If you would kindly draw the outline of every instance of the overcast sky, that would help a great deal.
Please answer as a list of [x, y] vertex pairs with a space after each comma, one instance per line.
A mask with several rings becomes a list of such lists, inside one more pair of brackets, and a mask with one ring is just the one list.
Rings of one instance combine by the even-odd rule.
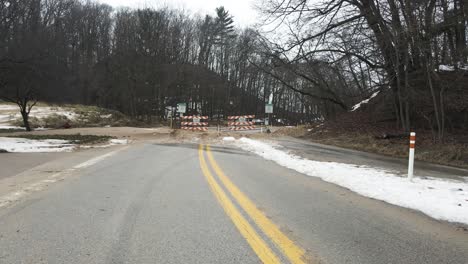
[[192, 12], [190, 13], [198, 13], [202, 15], [209, 14], [214, 15], [214, 11], [216, 7], [223, 6], [234, 16], [234, 19], [237, 25], [242, 27], [254, 24], [257, 20], [257, 13], [253, 5], [257, 0], [99, 0], [100, 2], [107, 3], [115, 7], [120, 7], [124, 6], [131, 7], [156, 7], [169, 6], [177, 8], [183, 8]]

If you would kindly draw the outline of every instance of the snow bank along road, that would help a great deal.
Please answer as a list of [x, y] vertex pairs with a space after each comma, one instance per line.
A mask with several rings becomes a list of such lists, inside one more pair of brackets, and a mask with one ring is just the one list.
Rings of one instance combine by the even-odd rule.
[[455, 180], [434, 178], [425, 176], [416, 178], [410, 181], [405, 177], [397, 175], [393, 172], [378, 168], [333, 162], [327, 162], [308, 160], [276, 148], [272, 144], [246, 138], [242, 138], [236, 142], [241, 148], [255, 153], [267, 159], [289, 168], [310, 176], [319, 178], [349, 189], [364, 196], [384, 201], [393, 204], [417, 210], [437, 219], [461, 223], [468, 225], [468, 183], [465, 179]]
[[420, 213], [361, 196], [337, 186], [281, 166], [254, 154], [227, 145], [159, 144], [146, 143], [131, 146], [88, 163], [82, 167], [75, 165], [70, 173], [73, 177], [65, 177], [47, 188], [31, 193], [20, 201], [0, 209], [0, 263], [320, 263], [468, 263], [468, 232], [459, 226], [434, 220]]

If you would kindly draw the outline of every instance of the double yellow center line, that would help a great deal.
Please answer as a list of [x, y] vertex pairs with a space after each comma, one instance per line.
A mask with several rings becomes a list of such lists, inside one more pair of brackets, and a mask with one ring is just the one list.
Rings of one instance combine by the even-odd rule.
[[200, 167], [213, 193], [224, 210], [244, 238], [263, 263], [281, 263], [277, 256], [244, 217], [218, 183], [208, 167], [203, 150], [206, 149], [206, 155], [211, 166], [220, 181], [239, 205], [263, 232], [287, 258], [292, 263], [305, 263], [303, 260], [304, 251], [293, 242], [269, 219], [258, 209], [255, 205], [225, 174], [215, 160], [211, 152], [210, 146], [199, 145], [199, 155]]

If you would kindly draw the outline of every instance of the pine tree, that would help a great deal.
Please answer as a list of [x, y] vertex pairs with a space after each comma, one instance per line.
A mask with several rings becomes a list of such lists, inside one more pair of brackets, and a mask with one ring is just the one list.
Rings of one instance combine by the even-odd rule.
[[215, 44], [221, 45], [225, 44], [228, 40], [234, 37], [234, 22], [233, 18], [229, 13], [223, 6], [216, 8], [217, 17], [216, 18], [214, 24], [215, 22]]

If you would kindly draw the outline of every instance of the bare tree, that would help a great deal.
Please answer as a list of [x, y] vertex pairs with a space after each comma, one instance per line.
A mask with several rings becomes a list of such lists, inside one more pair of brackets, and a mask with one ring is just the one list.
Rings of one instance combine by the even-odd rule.
[[0, 65], [1, 72], [0, 77], [0, 99], [16, 104], [19, 108], [22, 118], [24, 127], [28, 131], [32, 130], [29, 120], [29, 115], [32, 109], [37, 104], [37, 92], [36, 85], [33, 83], [37, 76], [37, 71], [29, 66], [24, 62], [2, 61]]

